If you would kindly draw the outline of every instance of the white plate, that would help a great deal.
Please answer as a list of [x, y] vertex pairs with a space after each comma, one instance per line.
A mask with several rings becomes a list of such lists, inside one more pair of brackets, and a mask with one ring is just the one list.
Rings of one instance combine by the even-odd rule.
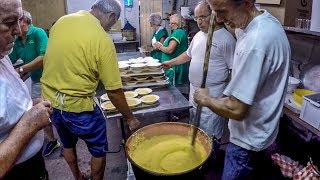
[[133, 78], [139, 81], [142, 81], [148, 79], [148, 76], [144, 77], [145, 76], [140, 77], [142, 76], [138, 77], [140, 76], [136, 76]]
[[146, 64], [142, 63], [138, 63], [136, 64], [132, 64], [129, 66], [133, 69], [138, 69], [142, 68], [146, 66]]
[[143, 103], [148, 104], [153, 104], [158, 101], [160, 97], [157, 95], [147, 95], [145, 96], [144, 96], [140, 98]]
[[155, 81], [158, 83], [162, 83], [167, 82], [169, 78], [167, 76], [166, 79], [161, 79]]
[[135, 89], [135, 91], [136, 92], [140, 95], [146, 95], [151, 93], [152, 91], [152, 89], [148, 88], [139, 88]]
[[127, 91], [125, 92], [124, 93], [124, 94], [127, 99], [132, 98], [134, 98], [138, 96], [138, 93], [134, 91]]
[[116, 108], [110, 101], [106, 101], [108, 102], [105, 102], [101, 104], [101, 108], [104, 110], [110, 110], [108, 111], [112, 110], [115, 110]]
[[145, 63], [145, 60], [142, 58], [138, 58], [136, 59], [129, 59], [129, 62], [132, 63], [137, 64], [141, 63]]
[[125, 63], [121, 63], [123, 64], [119, 64], [119, 68], [120, 70], [124, 70], [130, 67], [129, 66], [129, 65]]
[[161, 63], [158, 63], [154, 62], [152, 63], [147, 63], [147, 67], [148, 67], [151, 68], [149, 67], [153, 68], [157, 68], [161, 66]]
[[103, 94], [100, 98], [101, 100], [108, 101], [110, 100], [106, 92], [105, 94]]
[[128, 98], [127, 100], [126, 98], [129, 107], [134, 107], [140, 105], [142, 101], [140, 99], [136, 98]]

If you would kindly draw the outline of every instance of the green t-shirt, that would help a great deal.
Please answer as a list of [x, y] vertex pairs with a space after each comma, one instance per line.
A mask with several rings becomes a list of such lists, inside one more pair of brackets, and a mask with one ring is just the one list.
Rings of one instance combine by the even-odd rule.
[[[157, 39], [156, 40], [156, 41], [160, 41], [160, 39], [164, 37], [165, 38], [169, 37], [168, 36], [168, 33], [166, 29], [162, 27], [160, 27], [161, 29], [157, 32], [158, 31], [154, 32], [152, 39], [153, 38]], [[158, 50], [155, 50], [151, 52], [151, 56], [155, 59], [161, 60], [162, 52]]]
[[[29, 29], [27, 33], [26, 43], [24, 45], [20, 37], [16, 38], [13, 49], [12, 53], [9, 56], [13, 64], [14, 63], [19, 59], [23, 60], [25, 64], [29, 63], [39, 56], [44, 56], [46, 49], [48, 41], [48, 38], [46, 33], [43, 29], [30, 25]], [[33, 82], [40, 82], [40, 79], [42, 75], [42, 68], [38, 69], [30, 72], [30, 76]]]
[[[172, 32], [172, 33], [164, 42], [163, 46], [168, 47], [171, 40], [175, 40], [178, 44], [175, 51], [171, 54], [162, 53], [162, 57], [161, 62], [167, 61], [177, 57], [186, 51], [188, 47], [188, 42], [187, 33], [185, 30], [181, 29], [177, 29]], [[190, 62], [179, 65], [173, 66], [174, 73], [175, 77], [175, 84], [185, 84], [189, 83], [189, 76], [188, 78], [189, 72], [189, 63]]]

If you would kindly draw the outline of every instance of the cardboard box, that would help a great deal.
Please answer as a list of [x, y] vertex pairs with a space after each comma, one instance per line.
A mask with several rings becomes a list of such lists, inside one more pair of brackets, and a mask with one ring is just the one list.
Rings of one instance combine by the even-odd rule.
[[296, 18], [303, 19], [311, 19], [312, 5], [312, 0], [256, 0], [256, 3], [259, 4], [261, 9], [265, 9], [279, 20], [282, 25], [295, 27], [295, 20]]

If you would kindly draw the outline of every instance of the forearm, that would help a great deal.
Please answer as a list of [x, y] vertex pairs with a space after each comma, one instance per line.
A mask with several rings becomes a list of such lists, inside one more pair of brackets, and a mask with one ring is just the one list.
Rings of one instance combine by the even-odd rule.
[[239, 120], [237, 121], [242, 121], [243, 119], [246, 115], [247, 109], [247, 107], [241, 107], [233, 102], [235, 98], [231, 97], [216, 98], [212, 97], [207, 97], [209, 98], [204, 99], [204, 105], [220, 116], [230, 119]]
[[169, 47], [162, 46], [158, 49], [161, 51], [167, 54], [172, 54], [173, 52], [173, 50]]
[[15, 163], [23, 150], [24, 150], [28, 143], [34, 136], [37, 132], [38, 130], [34, 128], [28, 123], [23, 119], [21, 119], [16, 125], [9, 135], [4, 141], [0, 143], [0, 179], [8, 172]]
[[187, 54], [185, 51], [184, 53], [177, 57], [171, 60], [170, 63], [171, 66], [183, 64], [191, 60], [191, 59]]
[[107, 91], [108, 96], [112, 103], [119, 111], [123, 116], [126, 119], [133, 119], [134, 117], [131, 110], [130, 109], [127, 103], [122, 89], [116, 89], [118, 90]]
[[24, 72], [28, 72], [39, 69], [43, 67], [43, 56], [38, 56], [38, 57], [34, 59], [34, 60], [29, 63], [22, 66], [22, 67], [24, 70]]

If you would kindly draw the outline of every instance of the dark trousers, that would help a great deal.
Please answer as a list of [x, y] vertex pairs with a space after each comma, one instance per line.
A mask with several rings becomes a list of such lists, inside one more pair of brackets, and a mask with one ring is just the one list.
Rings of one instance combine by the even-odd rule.
[[18, 180], [22, 179], [29, 180], [47, 180], [48, 178], [48, 173], [45, 167], [45, 163], [43, 158], [42, 155], [42, 150], [40, 150], [36, 155], [26, 161], [16, 165], [8, 172], [4, 178], [4, 180]]

